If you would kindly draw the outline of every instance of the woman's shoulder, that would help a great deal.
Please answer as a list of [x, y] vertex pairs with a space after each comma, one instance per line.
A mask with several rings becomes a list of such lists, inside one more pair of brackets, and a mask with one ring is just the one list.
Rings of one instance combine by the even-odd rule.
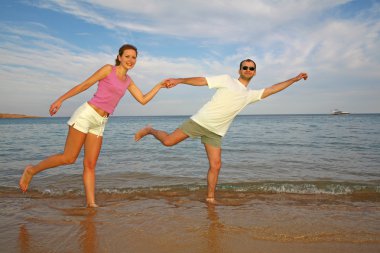
[[112, 72], [112, 71], [115, 67], [115, 66], [110, 64], [107, 64], [105, 65], [101, 68], [105, 71], [110, 72], [108, 73]]
[[102, 77], [103, 78], [107, 77], [112, 71], [114, 66], [110, 64], [107, 64], [103, 66], [98, 70], [98, 73], [100, 73]]

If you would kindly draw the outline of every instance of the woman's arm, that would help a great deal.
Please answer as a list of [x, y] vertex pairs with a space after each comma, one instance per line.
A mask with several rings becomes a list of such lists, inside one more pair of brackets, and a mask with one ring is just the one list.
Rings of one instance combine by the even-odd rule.
[[148, 92], [149, 93], [143, 94], [141, 91], [133, 81], [132, 79], [131, 82], [128, 88], [128, 89], [131, 94], [137, 101], [143, 105], [147, 104], [150, 100], [154, 98], [154, 97], [158, 92], [161, 88], [167, 87], [164, 81], [157, 84]]
[[112, 69], [112, 65], [105, 65], [83, 82], [77, 85], [64, 94], [51, 104], [49, 111], [51, 116], [58, 112], [62, 104], [65, 100], [74, 96], [86, 90], [100, 80], [104, 78], [111, 73]]

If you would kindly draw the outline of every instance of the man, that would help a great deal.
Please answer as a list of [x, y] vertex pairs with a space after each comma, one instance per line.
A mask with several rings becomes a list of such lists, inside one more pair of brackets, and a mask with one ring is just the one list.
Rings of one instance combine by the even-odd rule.
[[158, 130], [148, 126], [141, 129], [135, 134], [135, 142], [147, 135], [152, 135], [161, 142], [164, 146], [172, 146], [190, 137], [200, 137], [206, 151], [209, 162], [209, 167], [207, 179], [208, 186], [206, 202], [215, 203], [215, 191], [219, 174], [221, 167], [221, 144], [222, 138], [226, 133], [235, 116], [247, 105], [258, 101], [285, 89], [294, 83], [302, 79], [307, 80], [307, 73], [301, 73], [297, 76], [286, 81], [278, 83], [267, 88], [259, 90], [249, 90], [247, 87], [250, 81], [256, 74], [256, 63], [250, 59], [246, 59], [240, 63], [239, 74], [239, 79], [234, 79], [227, 75], [208, 77], [199, 77], [168, 79], [166, 81], [168, 86], [173, 87], [180, 83], [196, 86], [207, 86], [217, 89], [211, 100], [207, 103], [194, 115], [177, 129], [170, 134], [164, 131]]

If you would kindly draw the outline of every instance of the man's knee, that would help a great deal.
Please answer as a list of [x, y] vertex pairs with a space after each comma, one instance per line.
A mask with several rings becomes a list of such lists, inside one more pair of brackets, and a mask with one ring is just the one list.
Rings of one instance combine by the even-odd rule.
[[165, 138], [162, 142], [163, 145], [167, 147], [173, 146], [177, 143], [176, 142], [169, 138]]
[[215, 161], [210, 161], [210, 169], [212, 170], [219, 171], [221, 169], [222, 165], [222, 164], [221, 160], [213, 160]]

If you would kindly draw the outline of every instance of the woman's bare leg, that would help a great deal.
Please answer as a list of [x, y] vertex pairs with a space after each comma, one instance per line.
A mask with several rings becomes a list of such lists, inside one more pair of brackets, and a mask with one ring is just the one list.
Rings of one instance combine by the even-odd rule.
[[24, 192], [26, 192], [28, 188], [30, 182], [33, 176], [38, 173], [44, 170], [62, 165], [71, 164], [75, 163], [76, 160], [82, 147], [87, 135], [79, 131], [70, 126], [69, 128], [64, 150], [63, 153], [53, 155], [47, 158], [36, 165], [27, 165], [20, 179], [19, 184], [20, 189]]
[[97, 162], [100, 152], [102, 144], [103, 137], [99, 136], [89, 133], [86, 138], [84, 146], [84, 159], [83, 164], [84, 168], [83, 173], [83, 181], [85, 189], [86, 197], [86, 203], [88, 207], [97, 207], [95, 200], [95, 187], [96, 177], [95, 170]]

